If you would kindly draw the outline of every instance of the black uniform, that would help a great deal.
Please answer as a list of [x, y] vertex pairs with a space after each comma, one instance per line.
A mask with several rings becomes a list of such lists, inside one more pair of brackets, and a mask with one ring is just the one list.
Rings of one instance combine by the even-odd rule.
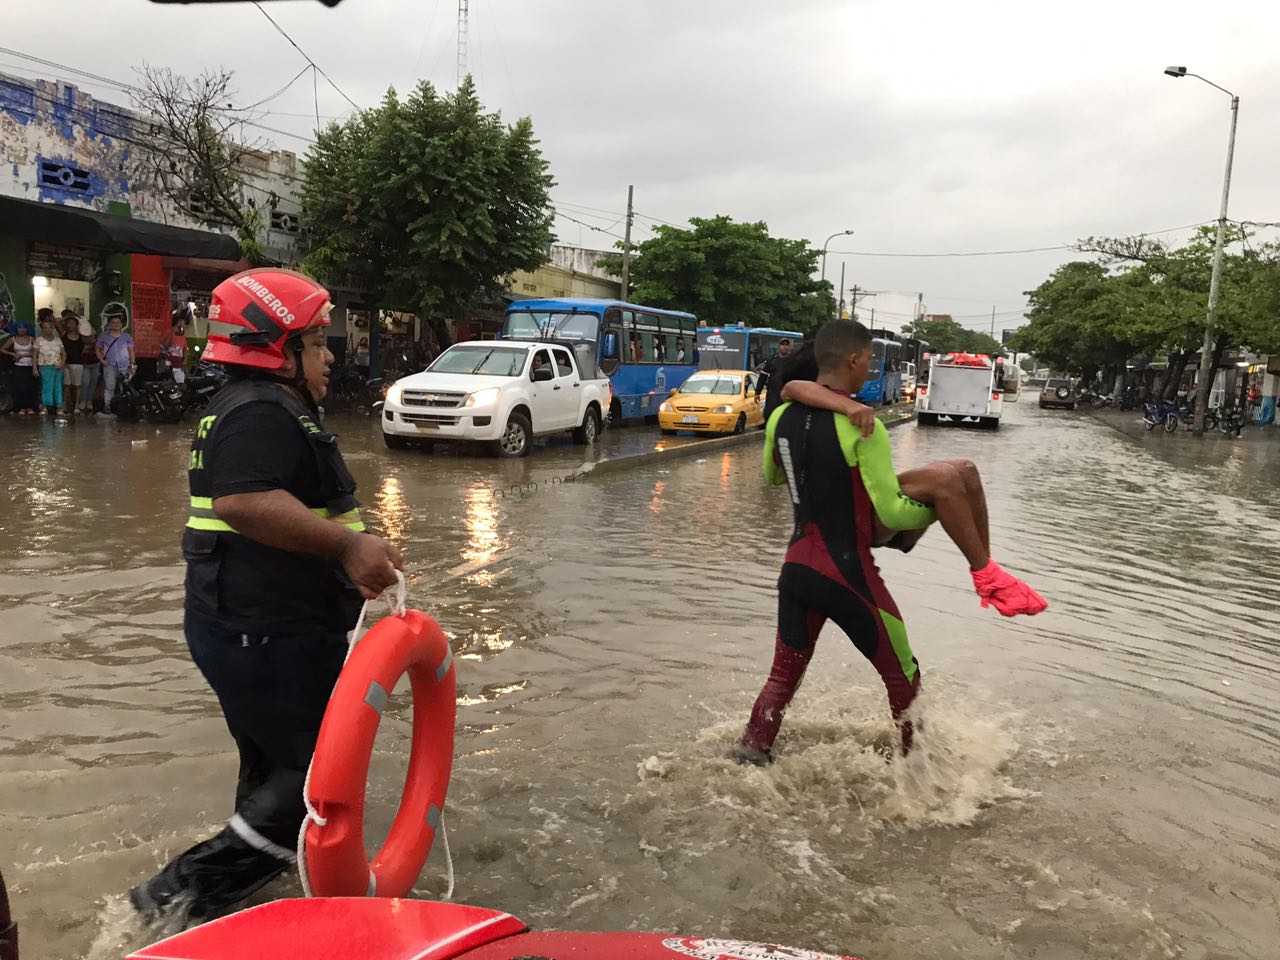
[[153, 878], [133, 891], [133, 902], [143, 913], [179, 908], [202, 920], [240, 901], [285, 870], [292, 861], [304, 812], [302, 787], [327, 702], [342, 665], [361, 599], [337, 561], [270, 547], [241, 536], [212, 512], [213, 500], [233, 494], [286, 490], [318, 514], [362, 531], [354, 483], [331, 434], [324, 432], [315, 415], [280, 384], [263, 381], [234, 382], [219, 393], [198, 425], [189, 460], [191, 511], [182, 543], [187, 566], [184, 629], [192, 657], [217, 695], [241, 760], [234, 815], [218, 834], [181, 854]]

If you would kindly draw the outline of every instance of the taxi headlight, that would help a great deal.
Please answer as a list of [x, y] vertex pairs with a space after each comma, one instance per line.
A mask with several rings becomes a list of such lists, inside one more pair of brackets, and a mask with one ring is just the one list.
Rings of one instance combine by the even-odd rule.
[[715, 414], [729, 414], [733, 412], [733, 406], [730, 404], [723, 404], [714, 408], [711, 412]]
[[500, 393], [500, 388], [495, 387], [478, 391], [469, 395], [464, 403], [464, 407], [470, 407], [485, 406], [491, 404], [496, 401]]
[[660, 404], [659, 411], [662, 413], [670, 413], [674, 412], [674, 406], [668, 401], [664, 401]]

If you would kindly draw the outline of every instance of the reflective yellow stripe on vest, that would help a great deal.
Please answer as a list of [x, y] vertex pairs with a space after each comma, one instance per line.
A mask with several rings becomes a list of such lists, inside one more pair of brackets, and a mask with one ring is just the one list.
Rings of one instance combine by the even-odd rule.
[[[236, 532], [232, 526], [219, 519], [214, 512], [212, 498], [191, 496], [190, 501], [190, 515], [186, 526], [191, 529], [206, 531]], [[312, 512], [321, 517], [333, 520], [356, 532], [364, 532], [365, 528], [358, 508], [342, 513], [337, 513], [327, 508], [311, 508]]]

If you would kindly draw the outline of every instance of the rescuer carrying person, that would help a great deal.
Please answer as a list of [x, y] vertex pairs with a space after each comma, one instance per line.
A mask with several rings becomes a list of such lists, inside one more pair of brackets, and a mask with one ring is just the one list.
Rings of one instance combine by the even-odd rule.
[[186, 571], [184, 629], [191, 656], [216, 694], [240, 758], [234, 813], [220, 832], [177, 856], [155, 876], [131, 891], [132, 904], [145, 919], [206, 920], [245, 898], [290, 867], [304, 813], [304, 781], [326, 706], [341, 668], [361, 604], [396, 582], [401, 555], [392, 543], [365, 532], [355, 495], [356, 486], [332, 435], [323, 429], [320, 411], [333, 358], [324, 341], [332, 305], [327, 291], [308, 277], [282, 268], [247, 270], [220, 283], [212, 293], [206, 360], [223, 364], [231, 378], [198, 422], [188, 464], [191, 505], [183, 540]]

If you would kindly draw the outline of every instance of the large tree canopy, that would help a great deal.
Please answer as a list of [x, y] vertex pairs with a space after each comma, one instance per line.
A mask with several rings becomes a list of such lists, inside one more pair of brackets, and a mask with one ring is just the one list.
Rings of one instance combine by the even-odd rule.
[[[1013, 345], [1030, 352], [1059, 371], [1089, 375], [1099, 370], [1118, 369], [1136, 355], [1188, 357], [1200, 348], [1203, 336], [1215, 230], [1210, 226], [1182, 248], [1146, 237], [1089, 238], [1080, 242], [1079, 249], [1098, 255], [1098, 262], [1077, 261], [1063, 265], [1034, 290], [1029, 291], [1028, 324], [1020, 329]], [[1245, 231], [1232, 227], [1226, 241], [1240, 250], [1225, 255], [1216, 327], [1215, 355], [1220, 356], [1229, 345], [1264, 352], [1280, 349], [1280, 250], [1273, 245], [1252, 246]]]
[[[724, 215], [711, 218], [691, 218], [689, 227], [657, 226], [656, 236], [640, 245], [631, 263], [632, 299], [641, 303], [687, 311], [712, 324], [744, 323], [809, 333], [835, 314], [830, 284], [813, 279], [820, 253], [805, 241], [770, 236], [765, 222], [739, 223]], [[609, 260], [606, 267], [617, 272], [617, 264]]]
[[496, 294], [502, 280], [516, 270], [533, 270], [545, 262], [553, 236], [549, 191], [553, 183], [527, 117], [507, 126], [496, 113], [485, 113], [470, 78], [455, 93], [442, 96], [425, 80], [403, 101], [390, 89], [380, 105], [322, 131], [306, 160], [302, 200], [302, 239], [306, 266], [327, 282], [357, 284], [379, 305], [412, 309], [432, 323], [444, 344], [449, 342], [443, 320], [463, 317], [477, 300]]
[[999, 342], [986, 333], [965, 328], [953, 319], [944, 315], [927, 315], [911, 323], [904, 325], [902, 334], [929, 342], [932, 351], [942, 353], [958, 351], [996, 355], [1002, 354], [1003, 349]]

